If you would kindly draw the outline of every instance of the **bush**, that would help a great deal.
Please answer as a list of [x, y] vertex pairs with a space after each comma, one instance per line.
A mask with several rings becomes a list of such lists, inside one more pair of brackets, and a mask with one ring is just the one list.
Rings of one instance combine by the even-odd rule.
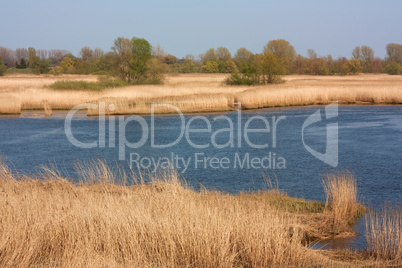
[[234, 73], [235, 74], [233, 74], [225, 80], [226, 84], [229, 85], [253, 85], [260, 84], [255, 79], [251, 78], [248, 76], [247, 75]]
[[107, 88], [111, 88], [128, 86], [129, 84], [121, 80], [105, 78], [101, 79], [100, 78], [98, 82], [90, 82], [79, 80], [81, 81], [72, 81], [66, 80], [58, 81], [50, 85], [49, 87], [56, 90], [103, 90]]
[[7, 74], [34, 74], [33, 70], [31, 69], [20, 69], [14, 68], [11, 68], [7, 69]]
[[213, 60], [206, 62], [206, 64], [201, 67], [202, 71], [202, 72], [207, 73], [219, 73], [219, 63]]
[[396, 62], [394, 61], [392, 61], [386, 65], [384, 69], [384, 72], [391, 75], [397, 75], [402, 74], [402, 66]]
[[262, 59], [262, 73], [264, 77], [265, 82], [268, 83], [282, 83], [283, 81], [280, 76], [281, 75], [285, 75], [286, 73], [286, 67], [283, 60], [280, 58], [276, 56], [271, 52], [267, 51], [263, 54]]

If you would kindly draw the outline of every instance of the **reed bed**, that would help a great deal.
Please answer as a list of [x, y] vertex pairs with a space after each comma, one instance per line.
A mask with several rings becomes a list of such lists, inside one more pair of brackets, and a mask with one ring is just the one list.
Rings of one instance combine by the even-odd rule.
[[337, 101], [342, 104], [357, 104], [361, 103], [380, 104], [402, 104], [402, 89], [387, 89], [381, 90], [370, 88], [346, 88], [342, 89], [336, 88], [324, 88], [320, 90], [316, 88], [307, 88], [305, 89], [293, 89], [279, 90], [263, 89], [247, 91], [236, 95], [237, 99], [242, 103], [242, 107], [246, 109], [251, 109], [272, 107], [295, 106], [328, 104], [332, 102]]
[[[102, 112], [108, 115], [127, 114], [150, 114], [152, 110], [156, 113], [161, 114], [178, 113], [178, 111], [183, 113], [202, 112], [210, 112], [227, 111], [235, 108], [234, 105], [234, 99], [232, 95], [216, 94], [200, 94], [196, 95], [189, 95], [173, 97], [168, 97], [149, 99], [139, 99], [117, 98], [106, 98], [100, 99], [93, 103], [96, 108], [92, 109], [88, 109], [87, 114], [89, 116], [98, 116]], [[104, 104], [105, 110], [101, 108]]]
[[387, 204], [377, 211], [370, 211], [366, 216], [366, 232], [367, 252], [376, 259], [383, 260], [390, 260], [400, 264], [402, 264], [402, 211], [401, 207], [394, 206]]
[[[121, 109], [131, 113], [133, 103], [157, 101], [166, 98], [184, 98], [189, 104], [191, 112], [210, 110], [211, 107], [201, 106], [221, 102], [221, 94], [242, 102], [242, 108], [249, 109], [282, 106], [324, 104], [334, 101], [345, 103], [398, 104], [402, 104], [402, 77], [385, 75], [365, 75], [338, 77], [330, 76], [325, 77], [297, 75], [285, 76], [286, 83], [274, 85], [255, 86], [227, 86], [222, 83], [229, 76], [226, 74], [182, 74], [168, 76], [163, 85], [142, 85], [117, 88], [111, 88], [100, 91], [88, 90], [53, 90], [46, 87], [57, 81], [82, 81], [93, 82], [98, 80], [96, 76], [65, 75], [59, 76], [9, 75], [0, 78], [0, 95], [10, 95], [20, 100], [22, 109], [43, 109], [43, 104], [46, 100], [54, 110], [61, 109], [68, 110], [79, 104], [86, 103], [92, 103], [104, 99], [120, 99]], [[227, 110], [231, 110], [231, 104], [225, 108], [221, 105], [217, 105]], [[205, 101], [208, 94], [209, 101]]]
[[208, 267], [327, 266], [354, 266], [356, 262], [347, 262], [326, 256], [323, 252], [304, 247], [308, 226], [300, 218], [308, 219], [315, 215], [325, 217], [320, 205], [315, 202], [291, 198], [277, 190], [255, 193], [245, 193], [234, 195], [205, 190], [198, 192], [192, 190], [172, 169], [149, 177], [128, 175], [118, 169], [112, 169], [100, 160], [77, 164], [78, 182], [67, 181], [57, 170], [45, 168], [41, 174], [29, 176], [14, 174], [3, 161], [0, 166], [0, 267], [56, 266], [61, 267], [190, 267]]
[[5, 95], [1, 96], [0, 94], [0, 114], [20, 114], [21, 112], [21, 101], [17, 98], [9, 95]]

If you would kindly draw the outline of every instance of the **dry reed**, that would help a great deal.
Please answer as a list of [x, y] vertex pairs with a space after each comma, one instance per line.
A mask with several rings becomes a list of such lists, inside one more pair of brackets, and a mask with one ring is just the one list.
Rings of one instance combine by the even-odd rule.
[[[104, 99], [120, 99], [122, 113], [136, 113], [137, 109], [132, 109], [132, 103], [149, 103], [156, 100], [182, 98], [187, 102], [191, 103], [190, 112], [210, 110], [207, 105], [211, 103], [222, 103], [220, 95], [228, 96], [229, 102], [231, 98], [241, 101], [243, 108], [248, 109], [280, 106], [324, 104], [334, 101], [341, 103], [398, 104], [402, 104], [402, 76], [376, 75], [365, 75], [340, 77], [330, 76], [311, 76], [297, 75], [285, 76], [286, 83], [282, 84], [250, 87], [251, 86], [227, 86], [222, 83], [228, 75], [224, 74], [182, 74], [173, 76], [168, 76], [164, 85], [147, 85], [131, 86], [120, 88], [113, 88], [95, 92], [88, 90], [52, 90], [45, 87], [54, 82], [62, 80], [75, 80], [96, 81], [97, 76], [44, 76], [22, 75], [9, 75], [0, 78], [0, 95], [11, 95], [20, 100], [22, 109], [42, 109], [44, 100], [54, 109], [69, 109], [81, 103], [92, 103]], [[231, 110], [231, 104], [225, 106], [220, 104], [212, 110]], [[144, 110], [150, 110], [146, 106]]]
[[116, 169], [111, 169], [101, 161], [93, 161], [86, 164], [77, 164], [80, 185], [66, 180], [55, 170], [47, 169], [37, 177], [19, 177], [12, 173], [4, 162], [0, 163], [0, 266], [5, 267], [58, 266], [63, 267], [125, 267], [129, 266], [142, 267], [235, 267], [298, 266], [330, 266], [342, 262], [331, 260], [319, 252], [303, 246], [306, 226], [299, 221], [300, 215], [313, 215], [317, 212], [301, 211], [291, 213], [280, 204], [281, 200], [295, 204], [302, 204], [306, 202], [298, 199], [294, 201], [278, 192], [270, 193], [232, 195], [209, 191], [195, 192], [185, 185], [175, 172], [170, 170], [151, 177], [146, 184], [143, 177], [137, 177], [135, 185], [126, 185], [127, 180], [133, 178]]
[[402, 208], [390, 205], [386, 205], [377, 211], [370, 211], [366, 217], [366, 230], [367, 252], [372, 256], [379, 260], [391, 260], [398, 261], [401, 265], [402, 259]]
[[5, 95], [1, 96], [0, 94], [0, 114], [20, 114], [21, 112], [21, 103], [18, 98], [9, 95]]
[[177, 113], [177, 108], [181, 113], [202, 112], [210, 112], [225, 111], [234, 109], [234, 99], [232, 95], [216, 94], [201, 94], [197, 95], [189, 95], [173, 97], [168, 97], [148, 99], [142, 99], [132, 100], [125, 98], [105, 98], [97, 100], [94, 104], [96, 104], [95, 109], [88, 109], [87, 115], [91, 116], [95, 116], [99, 115], [102, 106], [99, 104], [104, 103], [105, 108], [104, 112], [109, 115], [118, 114], [150, 114], [153, 108], [154, 113], [162, 114], [171, 113]]
[[336, 232], [340, 232], [348, 228], [348, 226], [354, 222], [358, 216], [362, 215], [365, 211], [364, 207], [357, 202], [357, 190], [356, 179], [351, 172], [338, 172], [340, 173], [328, 174], [321, 180], [326, 194], [326, 210], [330, 212], [331, 217], [330, 217], [332, 226], [331, 229]]

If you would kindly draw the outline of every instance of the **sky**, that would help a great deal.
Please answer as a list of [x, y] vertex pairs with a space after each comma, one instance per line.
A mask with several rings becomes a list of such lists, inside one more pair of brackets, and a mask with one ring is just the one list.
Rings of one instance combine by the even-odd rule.
[[198, 55], [210, 48], [227, 47], [233, 55], [239, 47], [244, 47], [255, 53], [261, 53], [265, 44], [274, 39], [287, 39], [295, 48], [297, 53], [307, 56], [307, 49], [314, 49], [319, 56], [331, 55], [335, 58], [339, 56], [350, 58], [354, 47], [364, 45], [370, 46], [375, 52], [375, 56], [383, 58], [385, 54], [385, 46], [389, 43], [402, 43], [402, 15], [402, 1], [396, 0], [373, 1], [369, 0], [306, 1], [294, 0], [269, 1], [257, 0], [242, 1], [232, 0], [169, 0], [130, 1], [118, 0], [111, 1], [95, 0], [74, 0], [66, 1], [44, 0], [1, 0], [0, 11], [1, 16], [0, 29], [0, 45], [11, 49], [33, 47], [37, 49], [67, 49], [77, 56], [81, 47], [88, 46], [92, 48], [99, 47], [108, 52], [117, 37], [133, 37], [146, 38], [154, 47], [158, 44], [168, 53], [180, 58], [188, 54]]

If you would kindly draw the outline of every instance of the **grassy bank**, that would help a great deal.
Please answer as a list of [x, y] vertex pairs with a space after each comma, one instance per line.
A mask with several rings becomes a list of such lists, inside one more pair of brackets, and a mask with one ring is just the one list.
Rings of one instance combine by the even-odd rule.
[[[93, 161], [88, 164], [77, 165], [77, 171], [82, 182], [78, 185], [68, 181], [55, 170], [47, 170], [39, 176], [17, 176], [2, 162], [0, 166], [0, 267], [58, 266], [65, 267], [125, 267], [129, 266], [142, 267], [253, 267], [276, 266], [342, 266], [395, 264], [395, 258], [384, 258], [370, 259], [370, 254], [341, 251], [334, 252], [310, 249], [304, 246], [309, 240], [350, 233], [349, 221], [362, 211], [362, 207], [355, 202], [356, 196], [342, 197], [341, 201], [335, 198], [336, 193], [345, 190], [336, 188], [356, 185], [351, 174], [338, 174], [325, 179], [327, 187], [328, 204], [292, 198], [277, 190], [272, 190], [234, 195], [205, 190], [198, 192], [193, 190], [184, 183], [175, 172], [165, 172], [149, 178], [147, 184], [139, 177], [136, 184], [130, 186], [125, 183], [131, 177], [109, 168], [102, 162]], [[346, 205], [349, 209], [340, 209]]]
[[80, 80], [77, 81], [73, 80], [65, 80], [57, 81], [48, 86], [50, 87], [49, 88], [56, 90], [103, 90], [109, 88], [115, 88], [128, 86], [129, 84], [121, 80], [104, 78], [100, 78], [99, 81], [94, 82], [90, 81]]
[[[186, 112], [197, 112], [228, 111], [233, 109], [239, 101], [244, 109], [256, 109], [260, 108], [325, 104], [337, 101], [341, 104], [402, 104], [402, 76], [378, 75], [363, 75], [339, 77], [329, 76], [317, 76], [295, 75], [285, 76], [286, 83], [273, 85], [247, 86], [229, 86], [222, 84], [228, 75], [222, 74], [184, 74], [168, 76], [163, 85], [126, 85], [116, 80], [107, 79], [99, 82], [97, 76], [62, 75], [58, 76], [39, 76], [16, 74], [0, 77], [0, 99], [4, 96], [11, 96], [19, 100], [21, 110], [38, 109], [43, 109], [46, 101], [52, 110], [68, 110], [81, 103], [96, 103], [100, 101], [105, 101], [109, 104], [114, 104], [114, 114], [149, 113], [151, 103], [166, 103], [174, 105]], [[88, 111], [92, 115], [96, 115], [97, 111]], [[160, 113], [166, 113], [165, 109], [160, 109]], [[16, 110], [20, 106], [16, 105]]]

